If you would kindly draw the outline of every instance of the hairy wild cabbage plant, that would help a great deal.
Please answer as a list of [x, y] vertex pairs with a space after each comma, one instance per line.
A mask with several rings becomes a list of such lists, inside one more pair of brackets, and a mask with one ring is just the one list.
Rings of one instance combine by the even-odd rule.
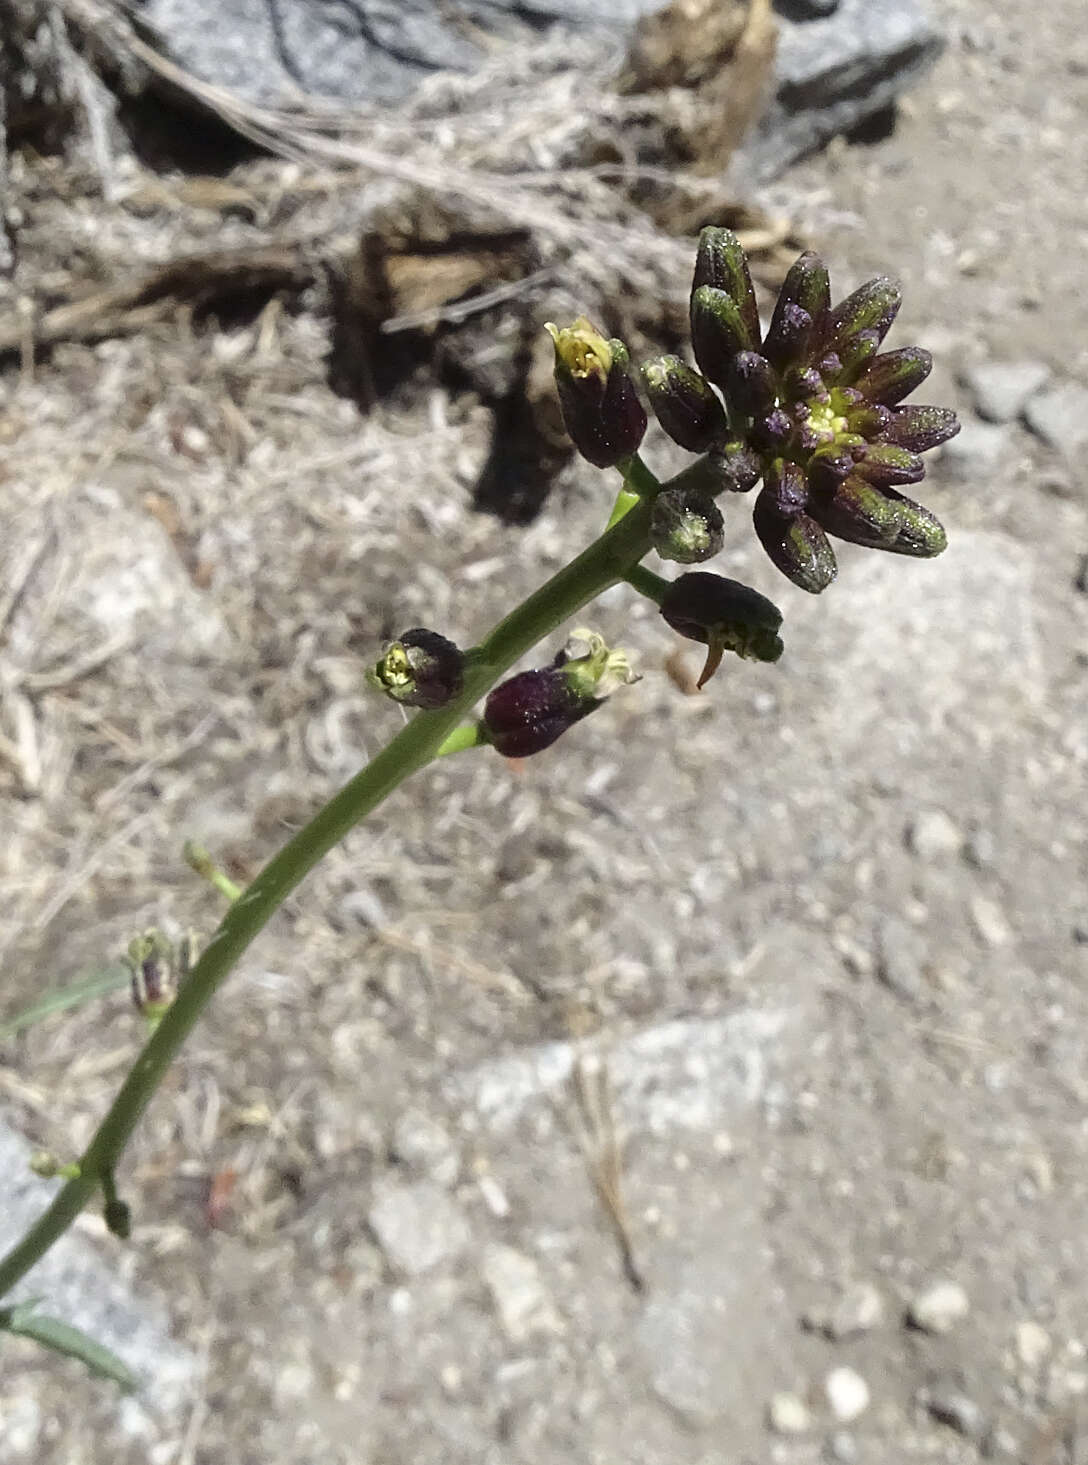
[[[505, 677], [512, 665], [612, 585], [625, 581], [656, 605], [668, 629], [707, 648], [699, 687], [713, 677], [725, 654], [772, 663], [782, 656], [781, 612], [760, 592], [708, 570], [685, 571], [669, 581], [642, 565], [650, 551], [681, 566], [703, 564], [722, 550], [726, 524], [717, 500], [751, 494], [754, 534], [777, 569], [802, 590], [819, 595], [838, 574], [833, 539], [923, 559], [945, 549], [945, 531], [931, 513], [902, 491], [924, 478], [923, 454], [959, 430], [952, 411], [904, 401], [930, 374], [931, 357], [918, 347], [880, 351], [901, 303], [898, 285], [882, 275], [833, 306], [827, 269], [814, 253], [804, 253], [790, 270], [764, 332], [744, 250], [731, 230], [707, 227], [700, 235], [689, 310], [694, 367], [675, 355], [659, 356], [634, 369], [627, 348], [584, 319], [548, 328], [554, 343], [556, 385], [567, 430], [579, 452], [599, 469], [618, 469], [623, 482], [604, 533], [469, 649], [462, 650], [437, 629], [413, 627], [388, 646], [368, 675], [376, 688], [417, 715], [271, 860], [245, 890], [238, 890], [203, 851], [188, 846], [186, 856], [232, 903], [196, 961], [191, 941], [176, 945], [154, 930], [133, 940], [127, 958], [137, 1005], [147, 1018], [151, 1034], [83, 1156], [66, 1164], [40, 1156], [36, 1167], [67, 1181], [43, 1216], [0, 1263], [2, 1299], [99, 1194], [110, 1229], [127, 1235], [130, 1212], [117, 1193], [114, 1168], [168, 1066], [221, 983], [290, 892], [339, 840], [412, 774], [442, 755], [483, 745], [510, 759], [540, 754], [600, 706], [614, 689], [638, 680], [626, 657], [591, 630], [580, 630], [544, 665]], [[130, 1384], [123, 1365], [90, 1339], [24, 1304], [0, 1308], [0, 1327], [32, 1336]], [[662, 484], [638, 455], [648, 422], [640, 386], [666, 434], [695, 457], [677, 476]]]

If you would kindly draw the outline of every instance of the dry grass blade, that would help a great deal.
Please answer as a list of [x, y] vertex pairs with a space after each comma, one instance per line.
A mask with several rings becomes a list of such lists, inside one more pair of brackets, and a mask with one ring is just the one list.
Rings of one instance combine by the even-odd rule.
[[[112, 336], [136, 333], [174, 314], [180, 305], [203, 308], [221, 297], [286, 289], [298, 291], [313, 281], [314, 267], [301, 249], [287, 244], [180, 257], [166, 262], [130, 281], [81, 297], [47, 311], [31, 327], [32, 339], [38, 347], [66, 340], [94, 341]], [[0, 353], [23, 350], [26, 330], [19, 321], [0, 327]]]

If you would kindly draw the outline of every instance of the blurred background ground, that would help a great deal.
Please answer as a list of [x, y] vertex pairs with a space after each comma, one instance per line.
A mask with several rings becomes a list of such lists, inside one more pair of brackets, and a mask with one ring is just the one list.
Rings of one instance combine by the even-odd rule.
[[[585, 96], [544, 48], [525, 64], [552, 127], [502, 134], [478, 93], [412, 103], [442, 166], [486, 179], [451, 225], [441, 186], [363, 166], [351, 190], [311, 155], [237, 157], [181, 173], [119, 150], [11, 148], [7, 207], [19, 263], [5, 288], [0, 561], [0, 928], [4, 1014], [108, 962], [148, 923], [210, 931], [219, 899], [180, 860], [184, 837], [201, 838], [244, 880], [401, 722], [362, 688], [360, 667], [387, 634], [423, 622], [468, 642], [599, 529], [611, 487], [555, 440], [530, 346], [543, 319], [589, 305], [644, 343], [673, 346], [697, 224], [739, 206], [768, 284], [801, 242], [825, 252], [840, 294], [879, 270], [902, 276], [906, 302], [892, 342], [930, 347], [940, 364], [921, 396], [961, 409], [965, 423], [920, 494], [949, 527], [950, 550], [931, 564], [845, 551], [838, 583], [814, 601], [781, 580], [754, 547], [744, 503], [729, 503], [723, 568], [773, 596], [785, 613], [786, 655], [777, 667], [730, 666], [699, 698], [683, 696], [664, 667], [677, 647], [626, 589], [606, 596], [591, 621], [634, 652], [645, 679], [526, 766], [466, 755], [420, 776], [326, 862], [266, 933], [189, 1045], [133, 1144], [120, 1179], [137, 1221], [127, 1246], [87, 1215], [78, 1232], [170, 1335], [170, 1380], [133, 1402], [25, 1343], [4, 1340], [0, 1392], [3, 1458], [175, 1465], [465, 1461], [1004, 1461], [1073, 1465], [1088, 1461], [1088, 1288], [1084, 1273], [1088, 1075], [1088, 692], [1088, 308], [1083, 168], [1088, 50], [1077, 0], [1032, 13], [948, 0], [943, 55], [883, 122], [762, 182], [651, 183], [608, 204], [601, 177], [527, 182], [534, 145], [566, 168], [598, 164], [564, 134]], [[10, 1129], [66, 1157], [84, 1144], [138, 1048], [140, 1027], [121, 993], [3, 1043], [0, 1087]], [[380, 285], [423, 325], [382, 336], [365, 229], [384, 219]], [[539, 271], [512, 306], [451, 323], [448, 299]], [[364, 144], [422, 170], [391, 119]], [[215, 247], [216, 264], [162, 283], [161, 262]], [[610, 100], [612, 137], [630, 136], [633, 103]], [[495, 451], [504, 431], [521, 445], [527, 479]]]

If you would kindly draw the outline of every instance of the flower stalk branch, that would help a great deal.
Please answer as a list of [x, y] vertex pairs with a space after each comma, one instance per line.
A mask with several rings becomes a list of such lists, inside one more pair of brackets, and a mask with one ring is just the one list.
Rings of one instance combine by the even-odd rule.
[[[428, 765], [444, 749], [469, 712], [510, 666], [592, 600], [620, 581], [649, 552], [651, 503], [641, 500], [584, 551], [498, 623], [468, 659], [460, 695], [437, 711], [422, 711], [378, 754], [270, 861], [232, 905], [144, 1047], [80, 1161], [78, 1175], [67, 1181], [38, 1221], [0, 1263], [0, 1298], [21, 1280], [67, 1230], [87, 1204], [105, 1188], [112, 1197], [112, 1175], [135, 1128], [180, 1049], [211, 1000], [256, 937], [315, 865], [359, 823], [414, 773]], [[640, 464], [640, 486], [646, 489], [648, 471]]]

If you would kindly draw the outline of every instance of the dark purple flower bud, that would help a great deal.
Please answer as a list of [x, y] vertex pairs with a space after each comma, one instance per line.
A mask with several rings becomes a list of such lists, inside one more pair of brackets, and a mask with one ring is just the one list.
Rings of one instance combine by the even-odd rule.
[[869, 401], [891, 407], [899, 403], [927, 378], [932, 368], [932, 355], [921, 347], [907, 347], [878, 355], [871, 360], [852, 385]]
[[175, 1000], [180, 982], [188, 973], [194, 960], [195, 943], [192, 937], [186, 935], [176, 946], [162, 931], [152, 928], [132, 940], [123, 961], [131, 973], [131, 990], [134, 1003], [153, 1029]]
[[764, 416], [776, 407], [778, 386], [774, 371], [763, 355], [753, 351], [741, 351], [733, 358], [727, 390], [727, 398], [731, 406], [745, 416], [752, 417]]
[[760, 339], [760, 327], [757, 303], [744, 250], [737, 235], [727, 228], [706, 227], [700, 233], [692, 288], [693, 292], [704, 285], [724, 291], [736, 303], [751, 346], [758, 347]]
[[650, 530], [655, 549], [661, 558], [684, 564], [701, 563], [719, 553], [724, 543], [724, 522], [720, 510], [709, 495], [696, 489], [679, 487], [665, 489], [654, 499]]
[[778, 459], [765, 474], [765, 486], [756, 499], [753, 511], [753, 525], [763, 548], [777, 568], [799, 587], [811, 593], [820, 593], [835, 577], [837, 569], [833, 551], [822, 529], [806, 510], [809, 500], [808, 484], [803, 470], [794, 462]]
[[888, 496], [896, 501], [900, 515], [900, 528], [894, 542], [884, 547], [895, 553], [921, 558], [930, 558], [940, 554], [947, 546], [947, 536], [939, 520], [925, 507], [893, 490], [888, 490]]
[[405, 632], [391, 644], [377, 664], [368, 674], [368, 682], [402, 705], [425, 709], [436, 709], [445, 705], [460, 693], [463, 686], [465, 657], [457, 646], [439, 633], [425, 628], [414, 628]]
[[560, 329], [549, 322], [546, 327], [555, 345], [555, 381], [566, 429], [578, 452], [597, 467], [613, 467], [637, 451], [648, 423], [631, 374], [628, 351], [620, 340], [606, 340], [585, 318], [578, 318], [571, 327]]
[[691, 300], [691, 332], [692, 346], [699, 368], [708, 380], [724, 390], [728, 385], [731, 365], [738, 352], [752, 349], [756, 343], [735, 302], [725, 291], [709, 286], [699, 286], [693, 293]]
[[881, 434], [883, 442], [897, 445], [914, 453], [922, 453], [948, 440], [960, 431], [960, 423], [952, 410], [934, 406], [917, 405], [900, 408], [890, 413], [890, 421]]
[[777, 633], [783, 618], [773, 603], [753, 589], [732, 580], [704, 571], [682, 575], [669, 586], [661, 601], [660, 611], [667, 623], [681, 635], [708, 647], [707, 660], [697, 684], [700, 688], [714, 675], [726, 650], [732, 651], [743, 658], [771, 662], [778, 660], [784, 648]]
[[642, 364], [641, 373], [652, 407], [664, 431], [676, 442], [690, 452], [704, 453], [727, 434], [727, 424], [723, 405], [706, 379], [675, 355], [666, 355]]
[[749, 492], [759, 481], [764, 470], [757, 454], [745, 443], [734, 440], [724, 445], [710, 454], [708, 462], [719, 485], [714, 491]]
[[801, 368], [791, 368], [783, 375], [783, 396], [789, 401], [802, 401], [812, 404], [826, 405], [830, 400], [830, 394], [818, 370], [812, 366]]
[[863, 459], [858, 462], [855, 471], [857, 475], [875, 487], [882, 488], [918, 482], [925, 476], [925, 466], [921, 459], [905, 449], [892, 444], [877, 443], [869, 447]]
[[858, 435], [869, 441], [874, 441], [880, 438], [887, 440], [885, 436], [893, 421], [893, 415], [890, 409], [879, 405], [865, 405], [846, 412], [846, 423], [850, 432]]
[[842, 371], [842, 362], [839, 356], [834, 352], [829, 352], [822, 355], [816, 365], [817, 372], [825, 384], [832, 384], [836, 382]]
[[806, 465], [807, 476], [813, 489], [825, 492], [831, 492], [854, 471], [857, 462], [858, 448], [836, 441], [818, 449], [811, 456]]
[[521, 758], [542, 751], [553, 743], [569, 728], [596, 709], [599, 703], [591, 699], [581, 699], [571, 687], [560, 668], [551, 667], [521, 672], [495, 687], [487, 698], [482, 722], [490, 742], [504, 757]]
[[818, 339], [813, 318], [800, 306], [793, 303], [784, 304], [780, 301], [767, 334], [763, 349], [765, 355], [773, 367], [779, 371], [801, 366], [807, 361], [810, 352]]
[[788, 444], [794, 433], [795, 425], [789, 413], [784, 408], [776, 408], [753, 423], [750, 435], [755, 446], [763, 450], [778, 451]]
[[898, 503], [858, 477], [852, 475], [831, 494], [813, 495], [810, 508], [811, 513], [827, 532], [843, 540], [867, 547], [888, 548], [894, 544], [902, 523]]
[[862, 333], [875, 333], [878, 346], [892, 325], [900, 307], [902, 296], [899, 283], [885, 276], [880, 276], [864, 284], [830, 312], [823, 340], [825, 351], [834, 351], [844, 359], [852, 342]]
[[795, 462], [781, 458], [775, 460], [765, 472], [765, 490], [784, 513], [794, 513], [802, 511], [807, 507], [809, 492], [805, 471]]
[[[827, 267], [819, 256], [811, 251], [806, 251], [795, 262], [787, 273], [777, 300], [767, 338], [784, 339], [790, 334], [780, 323], [780, 318], [791, 308], [801, 309], [812, 323], [813, 340], [823, 340], [826, 333], [830, 304], [830, 287]], [[768, 356], [777, 367], [785, 364], [768, 351]]]
[[[617, 686], [638, 680], [622, 650], [610, 651], [598, 634], [579, 630], [551, 667], [521, 672], [495, 687], [486, 699], [481, 726], [489, 742], [505, 757], [522, 758], [544, 750], [557, 740], [565, 731], [600, 706]], [[585, 655], [572, 655], [580, 642], [589, 647]]]
[[864, 370], [867, 363], [875, 357], [882, 338], [878, 331], [860, 331], [840, 348], [837, 354], [840, 361], [840, 368], [834, 383], [841, 388], [848, 387]]

